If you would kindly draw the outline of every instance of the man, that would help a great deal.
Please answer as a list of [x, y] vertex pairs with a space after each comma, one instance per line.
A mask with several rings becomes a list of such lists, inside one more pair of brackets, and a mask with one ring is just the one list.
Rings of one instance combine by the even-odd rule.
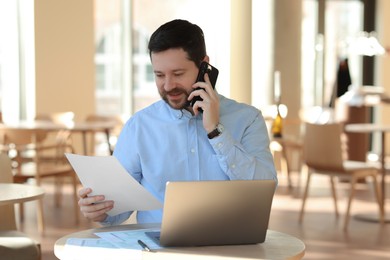
[[[260, 111], [253, 107], [235, 102], [220, 95], [212, 88], [207, 73], [204, 78], [205, 82], [195, 82], [202, 61], [208, 61], [202, 28], [183, 20], [174, 20], [163, 25], [152, 34], [148, 47], [157, 87], [162, 99], [132, 116], [123, 128], [115, 148], [114, 155], [132, 176], [150, 192], [160, 200], [164, 200], [165, 185], [167, 181], [226, 180], [249, 179], [277, 179], [272, 156], [269, 150], [269, 139], [267, 129]], [[79, 191], [79, 205], [84, 216], [107, 225], [120, 224], [130, 216], [131, 212], [122, 213], [116, 216], [109, 216], [105, 214], [114, 207], [114, 201], [104, 201], [104, 196], [88, 196], [92, 189], [84, 188]], [[137, 223], [161, 222], [162, 210], [137, 212]], [[195, 102], [192, 108], [190, 102], [195, 96], [199, 96], [204, 100]]]

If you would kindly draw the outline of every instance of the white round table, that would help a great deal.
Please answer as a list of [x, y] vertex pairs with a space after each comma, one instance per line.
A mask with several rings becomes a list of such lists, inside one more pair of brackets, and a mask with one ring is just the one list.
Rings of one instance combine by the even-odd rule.
[[[248, 260], [265, 259], [284, 259], [297, 260], [302, 259], [305, 253], [305, 245], [303, 241], [293, 236], [280, 232], [268, 230], [265, 242], [260, 244], [242, 245], [214, 246], [188, 247], [173, 247], [160, 249], [149, 252], [145, 250], [141, 252], [143, 259], [167, 259], [171, 260], [192, 259], [205, 259], [209, 260], [216, 259], [233, 259], [237, 260], [242, 259]], [[65, 250], [76, 250], [74, 253], [78, 254], [77, 248], [69, 249], [65, 249], [67, 239], [72, 238], [98, 238], [94, 233], [99, 232], [108, 232], [129, 230], [150, 229], [160, 228], [160, 224], [128, 224], [115, 226], [90, 229], [70, 234], [60, 238], [56, 242], [54, 246], [54, 253], [60, 260], [73, 259], [70, 252]], [[88, 252], [96, 255], [95, 259], [106, 259], [107, 254], [109, 255], [112, 249], [102, 250], [102, 248], [93, 248], [96, 252]], [[126, 259], [131, 258], [131, 255], [126, 255]]]
[[45, 192], [44, 191], [41, 187], [24, 184], [4, 183], [0, 183], [0, 206], [9, 204], [20, 203], [35, 200], [42, 198]]

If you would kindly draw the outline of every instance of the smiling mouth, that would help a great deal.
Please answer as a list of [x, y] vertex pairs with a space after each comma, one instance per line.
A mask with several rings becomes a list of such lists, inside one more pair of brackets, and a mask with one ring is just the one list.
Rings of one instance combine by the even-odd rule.
[[176, 100], [177, 99], [181, 97], [182, 97], [183, 94], [186, 94], [182, 91], [171, 91], [167, 93], [166, 93], [169, 98], [172, 99]]
[[161, 95], [164, 100], [172, 107], [176, 109], [181, 109], [188, 106], [187, 104], [188, 100], [187, 102], [188, 95], [184, 89], [176, 88], [170, 91], [166, 92], [163, 92]]
[[172, 93], [168, 94], [168, 96], [173, 97], [177, 97], [181, 95], [183, 93], [179, 92], [181, 93]]

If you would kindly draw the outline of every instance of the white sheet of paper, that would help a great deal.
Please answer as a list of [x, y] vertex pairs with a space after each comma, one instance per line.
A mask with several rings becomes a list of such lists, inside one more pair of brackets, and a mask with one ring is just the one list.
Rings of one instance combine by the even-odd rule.
[[161, 249], [162, 247], [157, 244], [150, 238], [144, 233], [147, 231], [154, 231], [156, 232], [161, 230], [159, 229], [139, 229], [135, 230], [127, 230], [117, 231], [99, 232], [93, 233], [102, 239], [116, 247], [121, 248], [139, 250], [143, 250], [143, 248], [139, 245], [138, 240], [142, 241], [151, 249]]
[[124, 212], [138, 210], [155, 210], [163, 207], [162, 203], [158, 200], [138, 182], [129, 174], [114, 156], [88, 156], [66, 153], [65, 155], [74, 169], [84, 187], [90, 187], [93, 191], [91, 195], [104, 195], [107, 200], [113, 200], [115, 204], [113, 209], [106, 214], [115, 215]]
[[110, 242], [106, 239], [100, 238], [68, 238], [66, 242], [65, 247], [70, 246], [84, 247], [95, 248], [121, 248]]
[[120, 259], [133, 260], [137, 260], [142, 259], [142, 250], [139, 245], [137, 249], [120, 248], [110, 243], [105, 239], [87, 238], [69, 238], [66, 242], [63, 252], [61, 254], [61, 259], [83, 260], [88, 259], [101, 260]]

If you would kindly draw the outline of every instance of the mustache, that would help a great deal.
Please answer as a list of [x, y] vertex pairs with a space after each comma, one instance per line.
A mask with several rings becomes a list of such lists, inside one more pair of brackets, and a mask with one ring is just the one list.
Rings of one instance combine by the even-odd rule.
[[175, 95], [184, 93], [187, 94], [187, 93], [184, 89], [178, 88], [174, 88], [176, 89], [173, 89], [169, 91], [164, 91], [165, 95]]
[[161, 97], [167, 104], [176, 109], [183, 109], [190, 106], [191, 102], [191, 101], [186, 100], [185, 103], [184, 103], [180, 105], [180, 108], [176, 106], [173, 107], [170, 103], [168, 99], [168, 96], [171, 95], [177, 95], [184, 94], [188, 97], [189, 95], [185, 89], [181, 88], [175, 88], [169, 91], [163, 91], [165, 90], [160, 91], [160, 95]]

